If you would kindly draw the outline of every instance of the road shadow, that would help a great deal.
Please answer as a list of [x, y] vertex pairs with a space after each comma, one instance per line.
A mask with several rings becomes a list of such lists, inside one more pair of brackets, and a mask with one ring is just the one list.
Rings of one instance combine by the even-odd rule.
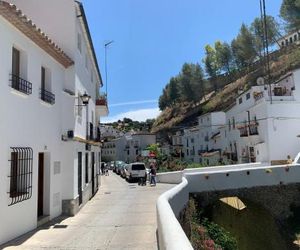
[[60, 216], [56, 218], [37, 228], [20, 236], [1, 245], [0, 244], [0, 249], [3, 249], [9, 247], [19, 246], [21, 245], [30, 238], [38, 232], [43, 230], [47, 230], [51, 228], [56, 229], [64, 229], [68, 227], [68, 225], [60, 224], [61, 223], [66, 219], [70, 217], [71, 216]]

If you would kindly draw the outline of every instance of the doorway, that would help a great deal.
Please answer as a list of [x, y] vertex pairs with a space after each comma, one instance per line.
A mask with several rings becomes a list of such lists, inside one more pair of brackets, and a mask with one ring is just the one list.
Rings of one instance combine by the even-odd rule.
[[82, 203], [82, 152], [78, 152], [78, 189], [79, 201], [79, 205], [83, 204]]
[[37, 216], [40, 217], [44, 215], [44, 153], [39, 153], [38, 158], [38, 203]]
[[94, 195], [95, 191], [95, 166], [94, 168], [95, 162], [95, 154], [93, 151], [91, 154], [91, 160], [92, 174], [91, 179], [92, 177], [92, 195]]

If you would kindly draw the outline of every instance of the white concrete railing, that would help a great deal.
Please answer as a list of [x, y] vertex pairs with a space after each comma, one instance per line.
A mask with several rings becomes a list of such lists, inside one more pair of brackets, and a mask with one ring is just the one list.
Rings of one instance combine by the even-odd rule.
[[157, 213], [158, 241], [160, 250], [170, 250], [181, 249], [188, 250], [193, 248], [189, 240], [185, 234], [181, 226], [176, 217], [179, 213], [184, 207], [187, 203], [189, 198], [189, 194], [187, 189], [188, 181], [183, 177], [181, 183], [170, 190], [164, 193], [158, 198], [157, 205]]
[[261, 163], [248, 163], [248, 164], [228, 165], [212, 167], [195, 168], [185, 169], [181, 171], [177, 171], [162, 173], [157, 174], [157, 182], [164, 183], [174, 184], [178, 184], [182, 181], [182, 177], [186, 174], [191, 173], [201, 173], [209, 171], [214, 171], [220, 169], [221, 167], [223, 171], [228, 170], [243, 169], [260, 166], [261, 166], [265, 165]]
[[206, 168], [194, 170], [181, 171], [174, 173], [163, 173], [162, 178], [158, 181], [169, 183], [174, 183], [179, 178], [180, 174], [183, 175], [181, 183], [170, 190], [164, 193], [158, 198], [157, 205], [157, 215], [158, 237], [160, 250], [193, 249], [177, 218], [179, 214], [186, 205], [189, 198], [189, 193], [246, 188], [258, 186], [268, 186], [281, 185], [300, 182], [300, 165], [294, 164], [289, 166], [285, 165], [275, 166], [263, 166], [260, 164], [241, 164], [243, 165], [219, 166], [221, 167]]

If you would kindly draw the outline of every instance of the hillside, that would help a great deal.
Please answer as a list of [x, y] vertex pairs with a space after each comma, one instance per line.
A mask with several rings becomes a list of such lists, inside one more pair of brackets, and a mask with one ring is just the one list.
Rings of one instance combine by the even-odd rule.
[[[251, 86], [256, 85], [256, 79], [264, 75], [263, 65], [261, 61], [258, 61], [248, 67], [240, 70], [230, 75], [223, 75], [217, 78], [219, 88], [218, 88], [217, 92], [211, 92], [212, 88], [207, 88], [207, 100], [202, 100], [197, 103], [191, 102], [175, 103], [172, 107], [168, 107], [163, 110], [160, 115], [155, 121], [152, 127], [152, 132], [157, 133], [161, 131], [168, 130], [173, 127], [182, 125], [183, 122], [189, 121], [193, 124], [193, 117], [209, 112], [226, 110], [234, 104], [239, 92], [248, 90]], [[271, 81], [273, 82], [289, 71], [300, 67], [300, 46], [293, 45], [273, 52], [270, 55]], [[233, 79], [229, 83], [228, 79]]]

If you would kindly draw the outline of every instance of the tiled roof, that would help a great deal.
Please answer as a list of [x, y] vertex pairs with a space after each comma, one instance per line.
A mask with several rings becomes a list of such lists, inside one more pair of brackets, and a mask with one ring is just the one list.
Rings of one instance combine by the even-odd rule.
[[66, 68], [74, 64], [73, 60], [65, 54], [63, 50], [44, 33], [25, 15], [14, 5], [9, 3], [5, 1], [0, 0], [0, 15], [19, 30], [30, 39]]

